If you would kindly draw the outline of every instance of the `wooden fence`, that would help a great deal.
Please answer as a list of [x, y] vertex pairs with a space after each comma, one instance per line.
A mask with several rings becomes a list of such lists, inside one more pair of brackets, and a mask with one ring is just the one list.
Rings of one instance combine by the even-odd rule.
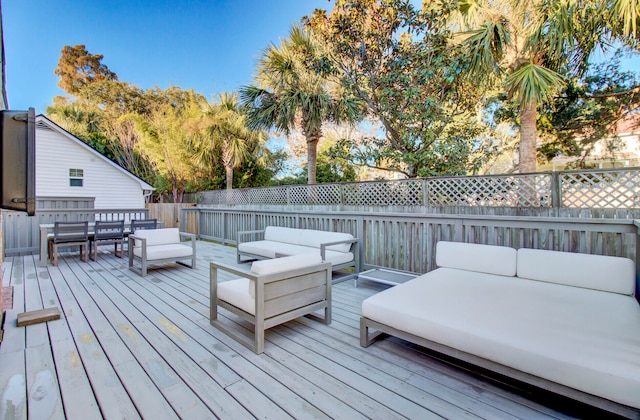
[[4, 250], [6, 256], [30, 254], [38, 253], [40, 249], [40, 224], [52, 224], [58, 221], [83, 221], [110, 220], [121, 220], [144, 219], [148, 218], [149, 210], [145, 209], [103, 209], [81, 208], [61, 208], [59, 209], [37, 209], [35, 216], [28, 216], [23, 212], [3, 210], [2, 227], [4, 238]]
[[516, 248], [531, 248], [625, 257], [636, 261], [636, 272], [640, 274], [640, 221], [627, 219], [570, 218], [510, 216], [448, 215], [394, 213], [308, 212], [300, 212], [214, 208], [192, 208], [182, 210], [183, 230], [188, 225], [197, 227], [196, 234], [201, 238], [229, 244], [237, 244], [237, 232], [262, 229], [269, 225], [309, 229], [314, 229], [349, 233], [360, 239], [362, 269], [381, 267], [417, 273], [425, 273], [435, 268], [435, 246], [438, 241], [443, 240], [509, 246]]
[[148, 217], [151, 219], [156, 219], [159, 221], [164, 223], [164, 227], [168, 228], [173, 227], [180, 227], [181, 209], [195, 206], [195, 204], [181, 203], [148, 203], [144, 206], [148, 209], [149, 213]]
[[201, 192], [190, 196], [191, 201], [206, 206], [254, 209], [285, 209], [293, 211], [401, 212], [408, 213], [502, 215], [565, 217], [640, 218], [640, 168], [607, 169], [479, 176], [437, 177], [405, 180], [282, 186], [273, 187]]

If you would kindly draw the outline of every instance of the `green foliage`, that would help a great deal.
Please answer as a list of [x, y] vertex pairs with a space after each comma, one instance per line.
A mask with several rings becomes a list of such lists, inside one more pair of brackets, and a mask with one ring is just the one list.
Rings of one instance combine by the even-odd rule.
[[[564, 91], [557, 97], [552, 105], [542, 109], [539, 120], [539, 125], [542, 135], [546, 140], [539, 152], [539, 157], [544, 160], [550, 160], [557, 155], [586, 157], [596, 141], [609, 137], [613, 126], [626, 115], [634, 111], [640, 106], [639, 77], [636, 73], [621, 70], [622, 51], [618, 51], [611, 60], [601, 64], [589, 66], [585, 76], [570, 78]], [[584, 163], [579, 161], [580, 166]]]
[[90, 55], [83, 46], [65, 47], [56, 72], [61, 78], [60, 85], [74, 97], [57, 97], [46, 111], [54, 121], [96, 149], [154, 186], [158, 195], [171, 194], [173, 202], [180, 202], [184, 192], [198, 190], [225, 187], [225, 176], [229, 185], [246, 186], [265, 185], [282, 168], [285, 157], [281, 152], [272, 152], [265, 148], [266, 136], [264, 132], [247, 129], [244, 116], [238, 107], [236, 94], [221, 94], [217, 103], [209, 104], [203, 96], [193, 91], [174, 87], [143, 90], [134, 85], [117, 80], [117, 76], [101, 63], [102, 55]]
[[254, 129], [275, 129], [280, 132], [287, 134], [297, 127], [301, 127], [307, 143], [308, 183], [316, 183], [317, 144], [322, 136], [322, 123], [329, 121], [337, 123], [356, 121], [360, 115], [360, 106], [355, 97], [344, 91], [332, 79], [332, 69], [331, 64], [308, 33], [298, 26], [294, 26], [287, 39], [283, 40], [279, 46], [272, 45], [264, 51], [260, 60], [254, 85], [245, 86], [240, 89], [241, 102], [246, 110], [249, 126]]
[[421, 11], [414, 9], [411, 2], [400, 0], [378, 1], [374, 0], [342, 1], [338, 0], [331, 14], [319, 10], [305, 20], [307, 26], [323, 41], [347, 91], [352, 92], [367, 105], [367, 113], [382, 125], [381, 132], [363, 139], [343, 139], [332, 152], [334, 156], [350, 160], [353, 164], [402, 173], [411, 178], [424, 173], [465, 173], [476, 166], [468, 153], [449, 159], [451, 150], [460, 150], [461, 143], [467, 151], [473, 150], [474, 134], [480, 131], [482, 124], [476, 119], [476, 109], [481, 93], [475, 86], [459, 77], [460, 69], [464, 64], [459, 53], [449, 42], [451, 34], [444, 24], [443, 17], [447, 12], [439, 8], [425, 8]]
[[80, 44], [73, 47], [65, 46], [61, 51], [61, 57], [59, 61], [58, 66], [53, 72], [60, 77], [58, 86], [66, 92], [72, 95], [76, 95], [85, 87], [94, 83], [107, 80], [112, 81], [117, 80], [117, 75], [109, 70], [107, 66], [101, 63], [104, 55], [98, 54], [91, 54], [86, 50], [85, 45]]

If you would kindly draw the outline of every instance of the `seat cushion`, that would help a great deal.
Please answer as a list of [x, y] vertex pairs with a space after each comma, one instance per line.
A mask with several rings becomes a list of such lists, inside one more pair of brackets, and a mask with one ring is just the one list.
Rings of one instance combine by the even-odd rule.
[[[308, 247], [304, 246], [272, 241], [262, 240], [264, 241], [246, 242], [238, 245], [238, 251], [271, 259], [276, 258], [276, 255], [283, 255], [288, 256], [315, 253], [320, 257], [320, 252], [319, 248]], [[340, 252], [327, 249], [325, 255], [326, 261], [331, 262], [333, 265], [347, 263], [354, 260], [354, 254], [350, 252]]]
[[255, 315], [255, 300], [249, 293], [249, 279], [245, 278], [239, 278], [229, 281], [221, 282], [217, 284], [217, 291], [218, 299], [229, 303], [237, 307], [250, 314]]
[[[193, 250], [191, 246], [179, 244], [166, 244], [168, 245], [147, 246], [147, 261], [173, 258], [177, 260], [193, 256]], [[134, 254], [138, 257], [142, 257], [141, 247], [134, 247]]]
[[[139, 230], [134, 233], [134, 236], [144, 238], [146, 238], [146, 245], [151, 246], [180, 243], [180, 237], [178, 228], [167, 228], [163, 229], [157, 229]], [[141, 241], [135, 241], [135, 246], [140, 246]]]
[[365, 300], [362, 305], [363, 316], [395, 328], [564, 385], [640, 409], [640, 334], [634, 332], [640, 331], [640, 304], [630, 296], [531, 280], [444, 268], [440, 268], [408, 282], [386, 290]]
[[284, 256], [312, 253], [318, 253], [320, 256], [320, 250], [293, 244], [267, 240], [262, 241], [245, 242], [238, 245], [238, 251], [261, 256], [267, 258], [276, 258], [276, 254], [286, 255]]
[[635, 290], [635, 263], [630, 259], [626, 258], [565, 252], [520, 248], [518, 252], [518, 264], [517, 273], [519, 277], [567, 285], [587, 288], [626, 295], [633, 295]]

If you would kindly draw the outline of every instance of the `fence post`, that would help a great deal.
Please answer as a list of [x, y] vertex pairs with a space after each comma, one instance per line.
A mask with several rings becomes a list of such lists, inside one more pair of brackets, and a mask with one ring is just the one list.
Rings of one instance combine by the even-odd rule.
[[429, 205], [429, 187], [428, 178], [425, 178], [421, 181], [423, 181], [423, 205], [426, 211]]
[[552, 198], [552, 208], [556, 210], [556, 216], [558, 211], [562, 206], [562, 198], [560, 178], [560, 172], [557, 171], [553, 171], [552, 174], [551, 190]]

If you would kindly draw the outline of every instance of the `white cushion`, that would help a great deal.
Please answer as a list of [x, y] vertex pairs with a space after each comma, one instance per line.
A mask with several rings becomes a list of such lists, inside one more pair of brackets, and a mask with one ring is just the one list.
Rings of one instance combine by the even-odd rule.
[[255, 315], [255, 299], [248, 293], [249, 283], [249, 279], [243, 278], [239, 278], [231, 281], [221, 282], [217, 284], [217, 293], [218, 299], [229, 303], [237, 307], [250, 314]]
[[254, 274], [261, 275], [271, 274], [285, 271], [289, 271], [301, 268], [314, 266], [320, 264], [322, 261], [319, 253], [306, 253], [308, 254], [303, 254], [267, 260], [256, 261], [252, 263], [251, 270]]
[[365, 300], [362, 305], [362, 315], [395, 328], [564, 385], [640, 409], [640, 323], [640, 307], [634, 297], [531, 280], [444, 268], [440, 268], [410, 281], [386, 290]]
[[350, 252], [341, 252], [329, 250], [325, 250], [325, 261], [329, 262], [333, 265], [343, 264], [350, 262], [354, 260], [354, 254]]
[[[192, 256], [193, 250], [191, 246], [179, 244], [164, 244], [166, 245], [147, 246], [147, 261], [166, 259], [170, 259], [172, 258], [177, 260]], [[142, 254], [141, 247], [134, 247], [134, 255], [141, 258]]]
[[316, 249], [288, 243], [268, 240], [263, 241], [247, 242], [241, 243], [238, 247], [239, 251], [261, 256], [268, 258], [275, 258], [276, 254], [289, 255], [305, 254], [311, 252], [316, 252], [320, 254], [319, 250]]
[[[162, 245], [176, 243], [180, 242], [179, 228], [166, 228], [164, 229], [151, 229], [139, 230], [134, 233], [134, 236], [146, 238], [146, 245], [149, 246]], [[141, 241], [135, 240], [135, 246], [141, 246]]]
[[441, 267], [454, 268], [458, 269], [484, 273], [508, 276], [516, 276], [517, 252], [514, 248], [501, 246], [485, 245], [468, 243], [439, 241], [436, 246], [436, 266]]
[[635, 265], [633, 261], [627, 258], [554, 251], [520, 248], [518, 252], [518, 262], [517, 275], [524, 278], [592, 289], [628, 295], [633, 295], [635, 290]]
[[[346, 233], [314, 230], [299, 230], [298, 244], [311, 247], [320, 248], [321, 244], [325, 243], [329, 243], [353, 239], [353, 235]], [[351, 246], [350, 242], [345, 244], [333, 245], [328, 247], [328, 249], [340, 252], [349, 252]]]
[[298, 229], [282, 227], [272, 226], [267, 226], [265, 230], [264, 236], [264, 240], [282, 242], [294, 244], [298, 244], [298, 239], [300, 235], [300, 230]]
[[[301, 229], [273, 226], [269, 226], [265, 228], [264, 241], [282, 242], [294, 245], [299, 245], [317, 248], [319, 249], [321, 244], [353, 239], [352, 235], [347, 233], [323, 231], [307, 229]], [[352, 244], [341, 244], [328, 247], [330, 249], [341, 252], [348, 252]]]

